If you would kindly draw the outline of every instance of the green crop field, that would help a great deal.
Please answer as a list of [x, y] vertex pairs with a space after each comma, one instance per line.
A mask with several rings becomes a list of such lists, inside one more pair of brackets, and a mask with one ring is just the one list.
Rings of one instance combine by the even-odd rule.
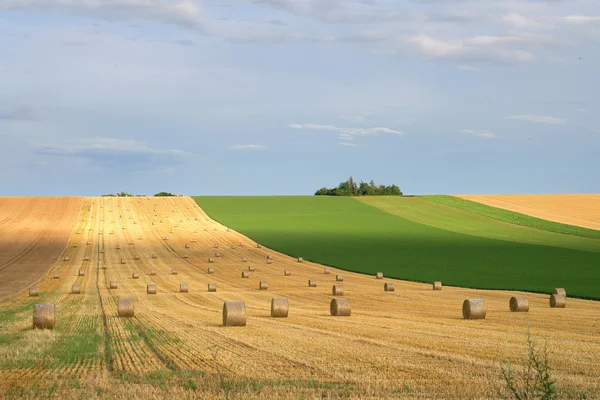
[[555, 287], [565, 287], [570, 296], [600, 299], [597, 283], [600, 278], [600, 239], [563, 234], [510, 223], [464, 209], [422, 198], [377, 197], [357, 199], [347, 197], [295, 196], [291, 197], [195, 197], [198, 203], [212, 218], [243, 233], [266, 246], [287, 254], [352, 271], [370, 274], [380, 271], [387, 276], [402, 279], [427, 282], [442, 280], [445, 285], [492, 289], [511, 289], [548, 293]]

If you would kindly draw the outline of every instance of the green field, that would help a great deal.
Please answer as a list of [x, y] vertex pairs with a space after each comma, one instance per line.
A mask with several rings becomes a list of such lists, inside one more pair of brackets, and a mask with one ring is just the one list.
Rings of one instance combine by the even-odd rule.
[[555, 287], [565, 287], [570, 296], [600, 299], [596, 282], [600, 281], [600, 240], [558, 233], [515, 224], [424, 198], [375, 197], [367, 198], [297, 196], [299, 197], [195, 197], [198, 203], [214, 219], [243, 233], [266, 246], [290, 255], [352, 271], [371, 274], [380, 271], [387, 276], [402, 279], [427, 282], [442, 280], [445, 285], [493, 289], [512, 289], [548, 293]]

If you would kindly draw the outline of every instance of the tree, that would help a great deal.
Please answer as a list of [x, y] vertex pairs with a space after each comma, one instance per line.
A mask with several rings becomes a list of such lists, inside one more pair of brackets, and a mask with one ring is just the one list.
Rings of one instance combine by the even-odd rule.
[[369, 184], [362, 181], [358, 186], [351, 176], [347, 181], [339, 183], [337, 187], [329, 189], [324, 187], [316, 191], [314, 195], [345, 196], [358, 196], [387, 195], [402, 196], [403, 194], [398, 186], [396, 185], [387, 186], [383, 185], [376, 186], [372, 179]]
[[160, 192], [154, 195], [156, 197], [175, 197], [176, 195], [169, 192]]

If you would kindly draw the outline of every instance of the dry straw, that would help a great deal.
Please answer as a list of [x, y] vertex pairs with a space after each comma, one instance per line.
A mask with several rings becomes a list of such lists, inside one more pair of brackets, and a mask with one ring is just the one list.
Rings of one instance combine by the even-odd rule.
[[118, 301], [118, 316], [121, 317], [133, 317], [134, 315], [134, 303], [133, 298], [120, 298]]
[[308, 280], [308, 286], [311, 287], [317, 287], [317, 283], [316, 280]]
[[330, 312], [332, 316], [351, 316], [350, 300], [346, 298], [337, 298], [331, 300], [330, 307]]
[[223, 326], [246, 326], [246, 310], [244, 302], [225, 302], [223, 306]]
[[288, 298], [272, 298], [271, 303], [271, 317], [280, 318], [288, 318], [289, 307]]
[[381, 272], [377, 272], [376, 277], [376, 279], [383, 279], [383, 273]]
[[209, 267], [207, 271], [209, 275], [210, 274], [213, 274], [215, 272], [214, 268], [210, 267]]
[[85, 276], [85, 271], [83, 270], [79, 270], [78, 275], [81, 276]]
[[552, 292], [553, 295], [561, 295], [566, 297], [566, 290], [563, 288], [554, 288]]
[[435, 290], [442, 290], [442, 282], [440, 281], [436, 281], [432, 283], [434, 284], [433, 285], [432, 289]]
[[284, 269], [284, 276], [289, 276], [291, 275], [291, 271], [290, 271], [286, 269], [285, 271]]
[[177, 275], [178, 273], [176, 269], [174, 268], [172, 268], [171, 274], [173, 275]]
[[139, 279], [139, 274], [137, 272], [133, 272], [132, 275], [132, 279]]
[[117, 280], [111, 280], [110, 283], [110, 289], [116, 289], [118, 288], [118, 284]]
[[80, 294], [81, 292], [81, 288], [80, 284], [73, 284], [72, 287], [71, 293], [74, 294]]
[[188, 291], [188, 284], [186, 283], [180, 283], [180, 292], [185, 293], [189, 292]]
[[148, 284], [147, 287], [147, 294], [156, 294], [157, 292], [157, 285], [155, 284]]
[[528, 300], [526, 296], [513, 296], [512, 298], [511, 296], [509, 303], [509, 307], [511, 312], [527, 312], [529, 311], [529, 307]]
[[217, 290], [216, 283], [209, 283], [208, 286], [208, 292], [216, 292]]
[[37, 286], [31, 286], [29, 289], [29, 296], [32, 297], [38, 297], [39, 295], [39, 287]]
[[463, 313], [463, 318], [472, 320], [481, 319], [485, 319], [486, 315], [486, 307], [484, 301], [480, 299], [466, 299], [463, 303], [462, 311]]
[[35, 304], [33, 311], [33, 329], [53, 329], [56, 321], [55, 316], [55, 304]]
[[557, 294], [553, 294], [550, 298], [550, 307], [555, 308], [565, 308], [566, 306], [566, 296], [561, 295]]
[[244, 270], [241, 274], [241, 277], [244, 278], [249, 278], [249, 273], [245, 271]]
[[395, 288], [394, 283], [390, 282], [386, 282], [384, 285], [384, 291], [387, 292], [394, 292], [395, 290]]
[[260, 281], [259, 286], [259, 290], [266, 290], [268, 289], [268, 285], [266, 281]]
[[340, 296], [344, 294], [344, 291], [343, 286], [339, 285], [333, 285], [332, 290], [332, 294], [335, 296]]
[[339, 274], [336, 274], [336, 281], [342, 282], [344, 279], [343, 280], [343, 275]]

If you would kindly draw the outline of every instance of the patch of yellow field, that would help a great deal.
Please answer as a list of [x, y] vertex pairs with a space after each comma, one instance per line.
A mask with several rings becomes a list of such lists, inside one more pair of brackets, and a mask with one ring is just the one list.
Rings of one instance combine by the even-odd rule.
[[[51, 368], [36, 367], [0, 369], [0, 388], [19, 382], [38, 383], [74, 377], [110, 393], [124, 374], [142, 375], [150, 372], [200, 370], [213, 374], [223, 367], [229, 379], [296, 380], [341, 384], [360, 388], [356, 397], [429, 398], [497, 398], [497, 388], [502, 387], [499, 359], [520, 364], [525, 354], [525, 334], [529, 326], [536, 339], [547, 342], [556, 380], [567, 392], [564, 398], [600, 394], [600, 303], [570, 298], [565, 309], [550, 309], [547, 295], [506, 291], [489, 291], [449, 287], [433, 292], [431, 285], [363, 275], [331, 268], [331, 274], [324, 274], [324, 267], [308, 261], [301, 262], [266, 248], [258, 248], [255, 242], [207, 217], [191, 198], [85, 198], [67, 250], [69, 261], [59, 260], [39, 285], [46, 301], [56, 303], [58, 323], [53, 334], [41, 333], [0, 349], [0, 365], [18, 365], [19, 360], [44, 348], [53, 348], [66, 335], [95, 327], [104, 340], [97, 353]], [[223, 301], [245, 301], [248, 315], [247, 327], [223, 327], [221, 323]], [[344, 297], [351, 299], [351, 317], [331, 317], [328, 310], [337, 273], [343, 274]], [[482, 298], [487, 304], [486, 320], [462, 320], [462, 301], [468, 298]], [[288, 297], [290, 309], [288, 318], [270, 318], [271, 297]], [[135, 301], [135, 319], [117, 318], [117, 298], [132, 297]], [[509, 300], [513, 294], [525, 294], [531, 303], [529, 313], [510, 313]], [[6, 332], [24, 332], [31, 326], [30, 310], [6, 328]], [[301, 391], [285, 385], [265, 392], [274, 397], [295, 398]], [[28, 300], [25, 293], [0, 304], [6, 310]], [[181, 398], [176, 389], [168, 388], [152, 396]], [[81, 283], [82, 295], [68, 294], [73, 283]], [[158, 284], [158, 294], [146, 295], [146, 284]], [[396, 291], [389, 294], [383, 291], [384, 282], [394, 282]], [[256, 267], [248, 279], [240, 278], [250, 265]], [[189, 293], [179, 293], [179, 283], [189, 283]], [[217, 293], [208, 293], [207, 284], [217, 283]], [[268, 281], [268, 290], [258, 290], [260, 280]], [[317, 288], [308, 288], [308, 279], [317, 279]], [[108, 289], [112, 279], [118, 280], [118, 289]], [[61, 273], [61, 279], [49, 279], [56, 270]], [[268, 253], [274, 257], [271, 265], [266, 262]], [[209, 266], [216, 268], [214, 274], [206, 273]], [[139, 272], [139, 279], [132, 279], [132, 272]], [[77, 276], [80, 269], [86, 270], [85, 276]], [[262, 397], [253, 392], [244, 397]], [[213, 358], [218, 347], [218, 364]], [[284, 277], [284, 268], [293, 273]]]
[[558, 195], [455, 195], [457, 197], [491, 206], [525, 214], [539, 218], [561, 223], [579, 226], [594, 229], [600, 229], [600, 194], [560, 194]]

